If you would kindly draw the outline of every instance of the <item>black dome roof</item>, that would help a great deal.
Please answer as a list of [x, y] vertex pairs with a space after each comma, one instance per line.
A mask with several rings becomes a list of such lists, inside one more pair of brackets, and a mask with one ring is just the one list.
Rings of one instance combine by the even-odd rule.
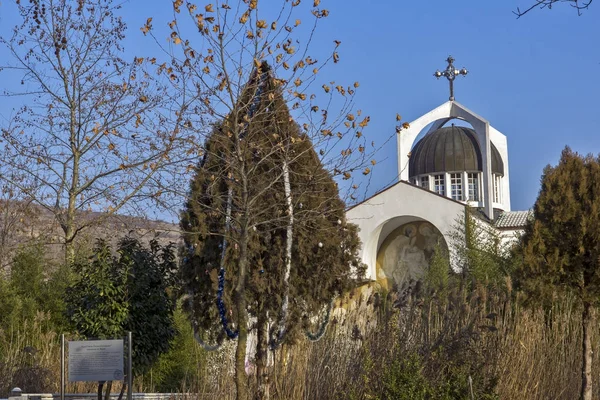
[[[441, 172], [482, 171], [482, 158], [475, 131], [469, 127], [453, 126], [441, 128], [429, 133], [416, 143], [411, 152], [409, 163], [409, 177], [425, 174], [431, 174]], [[504, 176], [503, 161], [497, 148], [491, 142], [491, 149], [492, 173]]]

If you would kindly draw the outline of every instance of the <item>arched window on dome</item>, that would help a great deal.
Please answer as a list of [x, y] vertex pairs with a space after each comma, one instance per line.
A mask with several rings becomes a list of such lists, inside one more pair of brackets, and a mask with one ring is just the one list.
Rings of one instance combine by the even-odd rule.
[[450, 174], [451, 186], [451, 198], [455, 200], [461, 201], [463, 198], [463, 196], [462, 173], [452, 173]]
[[502, 193], [501, 176], [497, 174], [493, 174], [493, 202], [497, 203], [501, 203], [502, 201]]
[[476, 202], [480, 201], [479, 184], [479, 173], [467, 173], [467, 190], [468, 188], [467, 196], [467, 200]]
[[436, 193], [444, 196], [445, 194], [445, 178], [444, 174], [434, 175], [434, 190]]

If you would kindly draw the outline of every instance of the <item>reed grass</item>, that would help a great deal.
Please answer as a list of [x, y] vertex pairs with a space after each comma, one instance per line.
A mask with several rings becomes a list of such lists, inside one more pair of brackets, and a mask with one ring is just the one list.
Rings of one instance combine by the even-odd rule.
[[[461, 376], [447, 373], [453, 369], [471, 374], [475, 391], [481, 394], [489, 387], [498, 399], [578, 399], [581, 382], [581, 313], [578, 303], [569, 297], [558, 299], [551, 310], [523, 307], [518, 297], [506, 290], [491, 290], [483, 286], [476, 286], [470, 292], [456, 289], [443, 299], [431, 295], [411, 293], [400, 298], [386, 293], [370, 293], [371, 298], [359, 307], [344, 309], [337, 313], [325, 336], [316, 343], [306, 341], [284, 346], [275, 351], [271, 374], [271, 399], [369, 399], [386, 398], [386, 380], [393, 362], [417, 354], [423, 361], [422, 374], [431, 385], [443, 386], [450, 376]], [[7, 396], [11, 387], [18, 386], [29, 392], [59, 392], [60, 352], [59, 333], [52, 330], [49, 314], [38, 313], [33, 319], [0, 331], [0, 397]], [[190, 376], [178, 391], [199, 399], [208, 398], [235, 399], [233, 375], [233, 353], [235, 343], [231, 342], [219, 352], [203, 354]], [[134, 388], [136, 392], [154, 392], [153, 384], [147, 375], [135, 379]], [[94, 393], [97, 387], [92, 383], [77, 383], [68, 385], [68, 392]], [[600, 376], [600, 361], [596, 350], [593, 362], [593, 376]], [[593, 348], [598, 349], [600, 338], [597, 332], [593, 335]], [[596, 383], [594, 393], [599, 398], [600, 384]], [[376, 320], [377, 324], [366, 324], [365, 320]], [[120, 386], [115, 384], [112, 391], [118, 391]]]

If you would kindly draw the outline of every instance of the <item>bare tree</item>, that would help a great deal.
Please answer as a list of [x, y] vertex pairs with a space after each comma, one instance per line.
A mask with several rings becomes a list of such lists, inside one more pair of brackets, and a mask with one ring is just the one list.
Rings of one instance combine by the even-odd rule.
[[515, 11], [512, 12], [519, 18], [533, 10], [537, 8], [541, 9], [545, 8], [550, 9], [557, 3], [566, 3], [576, 10], [579, 16], [585, 9], [586, 11], [594, 0], [536, 0], [530, 5], [522, 10], [519, 8]]
[[[109, 215], [119, 212], [144, 214], [149, 200], [162, 197], [161, 185], [169, 186], [168, 178], [189, 155], [193, 140], [184, 136], [183, 102], [170, 101], [168, 87], [162, 81], [171, 81], [169, 69], [156, 65], [156, 60], [131, 57], [130, 61], [125, 60], [122, 42], [127, 28], [117, 13], [120, 7], [111, 0], [31, 0], [26, 4], [16, 1], [23, 22], [15, 27], [11, 38], [0, 38], [11, 56], [3, 67], [10, 77], [20, 76], [23, 90], [5, 92], [5, 96], [22, 96], [24, 103], [10, 123], [1, 130], [1, 152], [0, 178], [19, 189], [19, 199], [29, 199], [53, 214], [64, 234], [65, 258], [72, 261], [74, 254], [74, 241], [79, 232]], [[87, 211], [102, 211], [92, 216], [82, 217]], [[25, 179], [13, 179], [16, 170]]]

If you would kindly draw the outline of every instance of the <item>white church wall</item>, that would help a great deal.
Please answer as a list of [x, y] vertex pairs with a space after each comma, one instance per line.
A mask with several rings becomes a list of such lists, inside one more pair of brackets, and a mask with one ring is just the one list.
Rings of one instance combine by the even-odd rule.
[[501, 239], [501, 245], [506, 248], [510, 247], [516, 244], [524, 233], [524, 229], [518, 228], [520, 229], [507, 229], [499, 230], [499, 234]]
[[453, 231], [457, 218], [464, 214], [464, 205], [459, 202], [451, 200], [405, 182], [399, 182], [347, 211], [348, 221], [355, 224], [360, 228], [359, 235], [362, 245], [361, 251], [362, 261], [368, 266], [367, 278], [375, 280], [377, 276], [376, 265], [377, 253], [382, 242], [393, 230], [407, 222], [424, 220], [432, 223], [442, 234], [447, 244], [450, 245], [451, 241], [450, 233]]
[[496, 129], [490, 126], [489, 133], [490, 131], [490, 139], [500, 153], [504, 166], [504, 176], [502, 179], [502, 187], [501, 191], [502, 195], [502, 202], [499, 204], [494, 204], [494, 208], [500, 208], [506, 211], [511, 211], [510, 192], [510, 178], [509, 173], [508, 150], [507, 137]]

